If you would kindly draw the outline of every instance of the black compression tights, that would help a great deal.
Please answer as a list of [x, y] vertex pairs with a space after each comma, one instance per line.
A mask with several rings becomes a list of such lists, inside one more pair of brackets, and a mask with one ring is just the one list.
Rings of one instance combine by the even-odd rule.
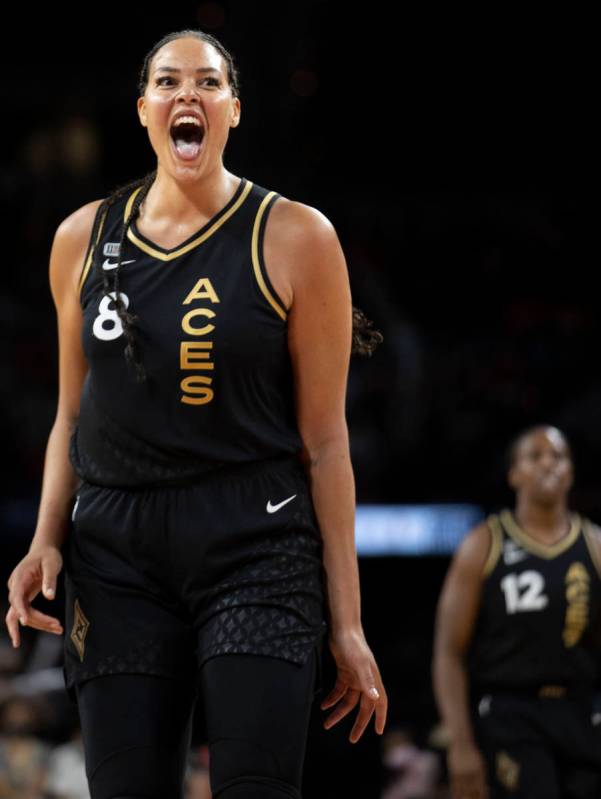
[[[210, 757], [210, 780], [213, 799], [299, 799], [309, 720], [314, 693], [316, 659], [313, 652], [303, 667], [271, 656], [234, 654], [214, 656], [204, 664], [199, 676], [198, 699], [204, 710]], [[92, 799], [181, 799], [190, 738], [196, 687], [188, 682], [141, 674], [114, 674], [92, 678], [76, 687], [83, 736], [87, 776]]]

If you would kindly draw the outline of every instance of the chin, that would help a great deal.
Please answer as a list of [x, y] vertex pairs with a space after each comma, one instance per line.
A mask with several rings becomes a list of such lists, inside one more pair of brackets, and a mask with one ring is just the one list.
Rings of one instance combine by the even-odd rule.
[[543, 506], [548, 507], [554, 506], [565, 502], [567, 497], [566, 491], [555, 489], [547, 491], [542, 490], [535, 493], [534, 498], [537, 503]]
[[168, 170], [173, 179], [183, 183], [189, 182], [191, 183], [198, 180], [202, 170], [199, 164], [188, 165], [182, 164], [173, 169], [173, 167]]

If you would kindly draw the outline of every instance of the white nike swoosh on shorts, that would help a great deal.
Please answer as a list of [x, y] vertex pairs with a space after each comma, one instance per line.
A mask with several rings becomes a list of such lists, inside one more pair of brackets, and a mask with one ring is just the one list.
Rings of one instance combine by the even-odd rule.
[[272, 513], [277, 511], [286, 504], [296, 497], [297, 495], [295, 494], [279, 503], [275, 505], [272, 505], [270, 500], [268, 500], [266, 508], [267, 512]]

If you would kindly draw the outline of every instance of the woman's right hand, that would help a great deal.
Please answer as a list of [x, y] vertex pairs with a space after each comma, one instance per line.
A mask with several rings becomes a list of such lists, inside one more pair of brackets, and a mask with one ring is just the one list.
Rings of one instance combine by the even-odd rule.
[[451, 789], [452, 799], [488, 799], [488, 789], [485, 762], [480, 752], [473, 743], [462, 743], [460, 744], [453, 744], [449, 747], [447, 760]]
[[31, 602], [43, 588], [45, 598], [51, 600], [56, 596], [56, 581], [63, 564], [62, 552], [56, 546], [46, 545], [29, 552], [15, 567], [7, 582], [10, 607], [5, 620], [14, 647], [18, 647], [20, 643], [19, 621], [22, 625], [61, 635], [63, 630], [59, 620], [42, 613], [31, 606]]

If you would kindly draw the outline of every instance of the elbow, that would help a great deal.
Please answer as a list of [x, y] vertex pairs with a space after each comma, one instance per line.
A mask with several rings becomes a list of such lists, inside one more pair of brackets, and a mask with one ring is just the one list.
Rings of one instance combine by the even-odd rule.
[[325, 459], [336, 458], [341, 458], [350, 460], [350, 448], [348, 430], [346, 422], [334, 428], [331, 428], [326, 431], [322, 431], [320, 435], [303, 435], [301, 432], [302, 448], [301, 458], [305, 464], [312, 466], [317, 465]]
[[54, 424], [54, 428], [59, 428], [66, 429], [70, 435], [75, 431], [79, 421], [79, 412], [73, 412], [61, 411], [60, 408], [57, 412]]
[[447, 645], [441, 645], [435, 646], [431, 663], [432, 671], [433, 675], [440, 675], [445, 672], [450, 668], [465, 670], [465, 655], [457, 649]]

